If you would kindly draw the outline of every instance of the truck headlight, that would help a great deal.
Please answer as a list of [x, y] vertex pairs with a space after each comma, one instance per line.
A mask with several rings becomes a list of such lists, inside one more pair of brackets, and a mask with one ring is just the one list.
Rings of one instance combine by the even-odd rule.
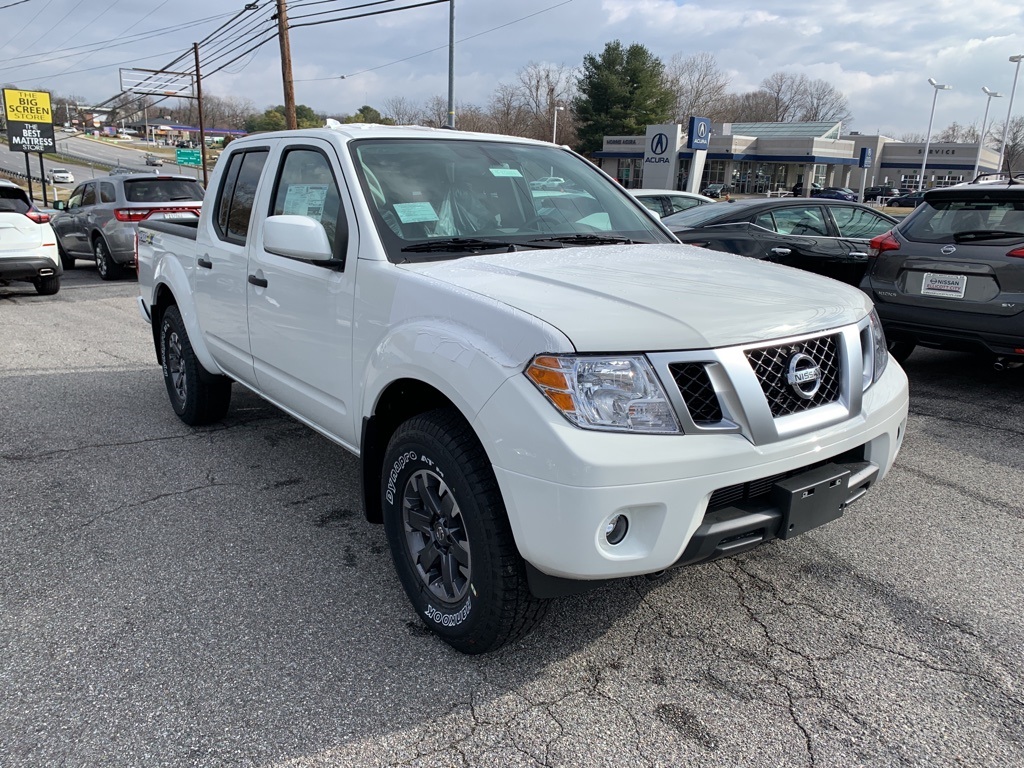
[[864, 346], [864, 386], [865, 390], [879, 379], [887, 367], [889, 356], [884, 331], [880, 320], [875, 309], [872, 310], [869, 316], [869, 326], [862, 338], [868, 342]]
[[651, 366], [644, 356], [599, 357], [540, 355], [535, 358], [525, 371], [527, 376], [559, 411], [576, 426], [587, 429], [649, 433], [677, 433], [681, 431], [673, 409]]

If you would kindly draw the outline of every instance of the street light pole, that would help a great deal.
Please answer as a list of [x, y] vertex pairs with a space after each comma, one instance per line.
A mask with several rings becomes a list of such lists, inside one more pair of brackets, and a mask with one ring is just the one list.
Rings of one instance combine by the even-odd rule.
[[562, 111], [566, 108], [562, 106], [554, 106], [553, 130], [553, 134], [552, 143], [556, 143], [557, 135], [557, 128], [558, 112]]
[[924, 149], [918, 190], [923, 190], [924, 186], [927, 160], [930, 147], [932, 128], [937, 95], [940, 90], [952, 90], [951, 85], [937, 83], [932, 77], [927, 80], [934, 90], [933, 99], [929, 120], [925, 145]]
[[986, 106], [979, 136], [979, 143], [977, 155], [972, 178], [977, 178], [979, 170], [982, 150], [984, 143], [987, 118], [992, 98], [1003, 96], [1001, 94], [983, 86], [982, 90], [987, 96]]
[[1024, 54], [1009, 56], [1009, 61], [1016, 64], [1014, 79], [1009, 100], [1007, 116], [1004, 126], [1003, 136], [999, 156], [999, 172], [1003, 170], [1004, 159], [1009, 127], [1012, 113], [1012, 109], [1016, 86], [1020, 68], [1021, 61], [1024, 60]]

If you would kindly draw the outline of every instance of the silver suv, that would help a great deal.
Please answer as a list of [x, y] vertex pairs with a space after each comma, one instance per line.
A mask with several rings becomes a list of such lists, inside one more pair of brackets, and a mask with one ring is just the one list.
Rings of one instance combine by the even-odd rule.
[[94, 260], [100, 277], [105, 280], [113, 280], [135, 265], [135, 238], [138, 222], [144, 220], [197, 221], [204, 193], [203, 187], [193, 178], [185, 176], [135, 174], [90, 180], [77, 186], [66, 203], [56, 203], [59, 212], [52, 221], [64, 269], [74, 268], [76, 259]]

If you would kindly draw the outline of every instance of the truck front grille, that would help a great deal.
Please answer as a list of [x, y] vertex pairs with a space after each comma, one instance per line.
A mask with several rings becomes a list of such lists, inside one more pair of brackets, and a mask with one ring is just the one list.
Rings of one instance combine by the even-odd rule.
[[[779, 346], [748, 350], [746, 354], [768, 402], [772, 414], [775, 418], [811, 409], [836, 401], [840, 393], [840, 359], [837, 335], [830, 335]], [[810, 357], [818, 368], [820, 381], [817, 391], [809, 398], [801, 397], [794, 386], [789, 383], [788, 376], [790, 364], [794, 357], [801, 353]]]
[[669, 368], [695, 425], [705, 425], [719, 423], [723, 418], [723, 413], [707, 372], [706, 363], [671, 363]]

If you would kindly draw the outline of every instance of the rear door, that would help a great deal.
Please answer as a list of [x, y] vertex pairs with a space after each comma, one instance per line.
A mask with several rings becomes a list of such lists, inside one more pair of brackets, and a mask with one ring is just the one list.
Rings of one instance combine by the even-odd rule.
[[243, 382], [256, 385], [249, 342], [247, 265], [254, 221], [254, 208], [260, 188], [262, 172], [274, 142], [269, 141], [264, 145], [247, 146], [244, 150], [233, 152], [214, 192], [211, 215], [204, 217], [196, 242], [196, 262], [193, 269], [195, 302], [204, 339], [221, 368]]
[[300, 215], [322, 223], [334, 251], [335, 264], [327, 266], [272, 253], [262, 247], [262, 226], [255, 234], [249, 265], [249, 332], [256, 378], [261, 391], [286, 408], [305, 417], [351, 446], [356, 444], [353, 397], [352, 346], [354, 293], [358, 246], [352, 206], [333, 144], [321, 140], [303, 139], [280, 145], [280, 157], [270, 162], [278, 168], [271, 187], [260, 194], [263, 215]]
[[854, 285], [859, 285], [867, 268], [870, 249], [870, 240], [891, 230], [897, 222], [875, 211], [864, 207], [831, 205], [825, 207], [839, 236], [836, 242], [836, 258], [840, 260], [835, 264], [835, 272], [832, 276]]

